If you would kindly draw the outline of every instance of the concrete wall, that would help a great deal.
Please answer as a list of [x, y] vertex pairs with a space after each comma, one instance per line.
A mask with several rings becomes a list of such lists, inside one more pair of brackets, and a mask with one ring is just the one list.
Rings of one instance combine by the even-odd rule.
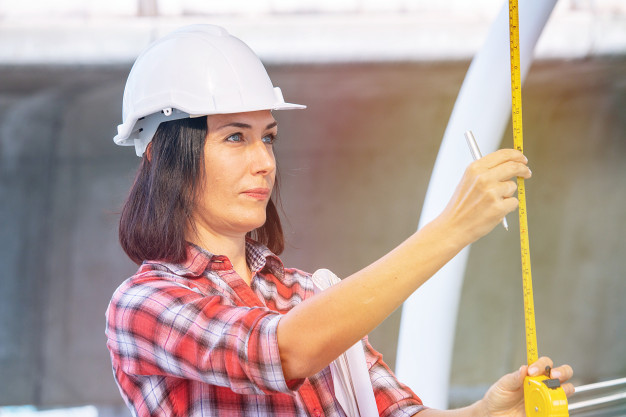
[[[285, 63], [380, 61], [469, 60], [481, 46], [494, 18], [508, 2], [500, 0], [475, 0], [470, 2], [455, 0], [181, 0], [112, 0], [108, 1], [62, 0], [6, 0], [0, 2], [0, 62], [14, 64], [62, 63], [67, 64], [103, 64], [131, 62], [151, 41], [184, 24], [212, 23], [221, 25], [250, 45], [266, 62]], [[622, 0], [559, 0], [535, 51], [537, 57], [544, 59], [566, 59], [605, 55], [626, 54], [626, 3]]]
[[[131, 148], [114, 147], [111, 139], [120, 120], [121, 95], [129, 66], [35, 67], [0, 67], [0, 262], [3, 266], [0, 282], [0, 404], [74, 405], [83, 404], [118, 405], [122, 402], [113, 381], [104, 336], [104, 311], [114, 288], [136, 269], [118, 247], [116, 233], [117, 216], [139, 162]], [[414, 231], [431, 170], [447, 120], [467, 67], [467, 62], [441, 63], [271, 66], [270, 75], [289, 100], [310, 105], [307, 110], [277, 113], [281, 133], [278, 144], [288, 246], [284, 263], [311, 271], [326, 266], [343, 277], [377, 259]], [[626, 60], [622, 58], [536, 62], [531, 70], [524, 92], [525, 147], [535, 177], [527, 185], [539, 347], [540, 353], [574, 365], [579, 384], [626, 375], [626, 213], [626, 163]], [[501, 374], [518, 367], [525, 359], [517, 219], [511, 214], [509, 234], [498, 228], [473, 246], [461, 302], [452, 374], [453, 405], [478, 396]], [[399, 310], [371, 334], [371, 339], [393, 367], [399, 319]], [[509, 131], [502, 146], [512, 146]]]

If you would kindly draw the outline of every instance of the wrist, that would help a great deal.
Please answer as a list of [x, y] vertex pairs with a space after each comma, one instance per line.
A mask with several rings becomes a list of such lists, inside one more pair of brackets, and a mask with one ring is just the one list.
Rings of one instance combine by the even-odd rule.
[[424, 229], [429, 229], [436, 235], [439, 242], [453, 252], [458, 252], [473, 242], [476, 238], [473, 237], [471, 231], [466, 229], [463, 224], [459, 224], [444, 213], [441, 214], [422, 228]]

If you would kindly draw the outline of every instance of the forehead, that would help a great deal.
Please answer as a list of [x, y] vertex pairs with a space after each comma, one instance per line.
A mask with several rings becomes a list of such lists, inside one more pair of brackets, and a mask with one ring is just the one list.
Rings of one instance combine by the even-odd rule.
[[259, 111], [238, 113], [207, 115], [207, 125], [209, 129], [218, 129], [222, 126], [233, 124], [244, 124], [253, 127], [259, 127], [263, 128], [275, 122], [275, 120], [270, 110], [263, 110]]

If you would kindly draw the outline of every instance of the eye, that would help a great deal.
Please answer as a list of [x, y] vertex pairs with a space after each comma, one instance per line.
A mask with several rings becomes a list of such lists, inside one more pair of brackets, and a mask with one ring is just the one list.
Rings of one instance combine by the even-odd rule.
[[277, 135], [273, 133], [269, 134], [268, 134], [262, 138], [262, 140], [265, 144], [269, 144], [269, 145], [273, 144], [276, 140], [277, 139]]
[[225, 141], [234, 143], [238, 143], [243, 141], [243, 135], [240, 133], [236, 133], [229, 136], [225, 139]]

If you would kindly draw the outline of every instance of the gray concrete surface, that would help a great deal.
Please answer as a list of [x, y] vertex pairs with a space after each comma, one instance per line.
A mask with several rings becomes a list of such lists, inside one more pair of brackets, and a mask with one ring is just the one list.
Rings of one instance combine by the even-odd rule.
[[[40, 406], [98, 404], [113, 413], [122, 403], [112, 378], [104, 334], [104, 310], [115, 287], [136, 269], [118, 247], [116, 233], [118, 214], [139, 161], [132, 149], [114, 146], [111, 139], [121, 118], [120, 102], [128, 66], [78, 67], [0, 67], [0, 261], [3, 266], [0, 282], [0, 405], [35, 404]], [[280, 137], [277, 145], [288, 246], [284, 263], [310, 271], [326, 266], [343, 277], [377, 259], [414, 231], [437, 149], [468, 63], [440, 63], [276, 66], [269, 69], [275, 84], [281, 86], [288, 100], [309, 104], [308, 110], [279, 113]], [[525, 147], [535, 177], [527, 183], [531, 246], [540, 353], [575, 366], [577, 384], [626, 376], [626, 187], [626, 58], [588, 60], [538, 62], [532, 67], [524, 92]], [[509, 234], [498, 228], [473, 246], [461, 301], [451, 378], [453, 406], [480, 396], [489, 384], [504, 373], [516, 368], [525, 360], [519, 246], [516, 217], [511, 214]], [[393, 368], [400, 311], [396, 312], [370, 335]], [[510, 130], [502, 145], [511, 147]]]
[[[277, 63], [415, 61], [470, 60], [481, 46], [496, 15], [507, 3], [500, 0], [475, 0], [468, 2], [453, 0], [239, 0], [221, 1], [191, 0], [118, 0], [103, 2], [90, 2], [71, 0], [23, 0], [0, 2], [0, 62], [12, 64], [106, 64], [130, 62], [153, 40], [180, 26], [197, 23], [217, 23], [248, 44], [266, 62]], [[626, 3], [622, 0], [560, 0], [556, 5], [535, 50], [535, 56], [544, 59], [567, 59], [622, 54], [626, 54]]]

